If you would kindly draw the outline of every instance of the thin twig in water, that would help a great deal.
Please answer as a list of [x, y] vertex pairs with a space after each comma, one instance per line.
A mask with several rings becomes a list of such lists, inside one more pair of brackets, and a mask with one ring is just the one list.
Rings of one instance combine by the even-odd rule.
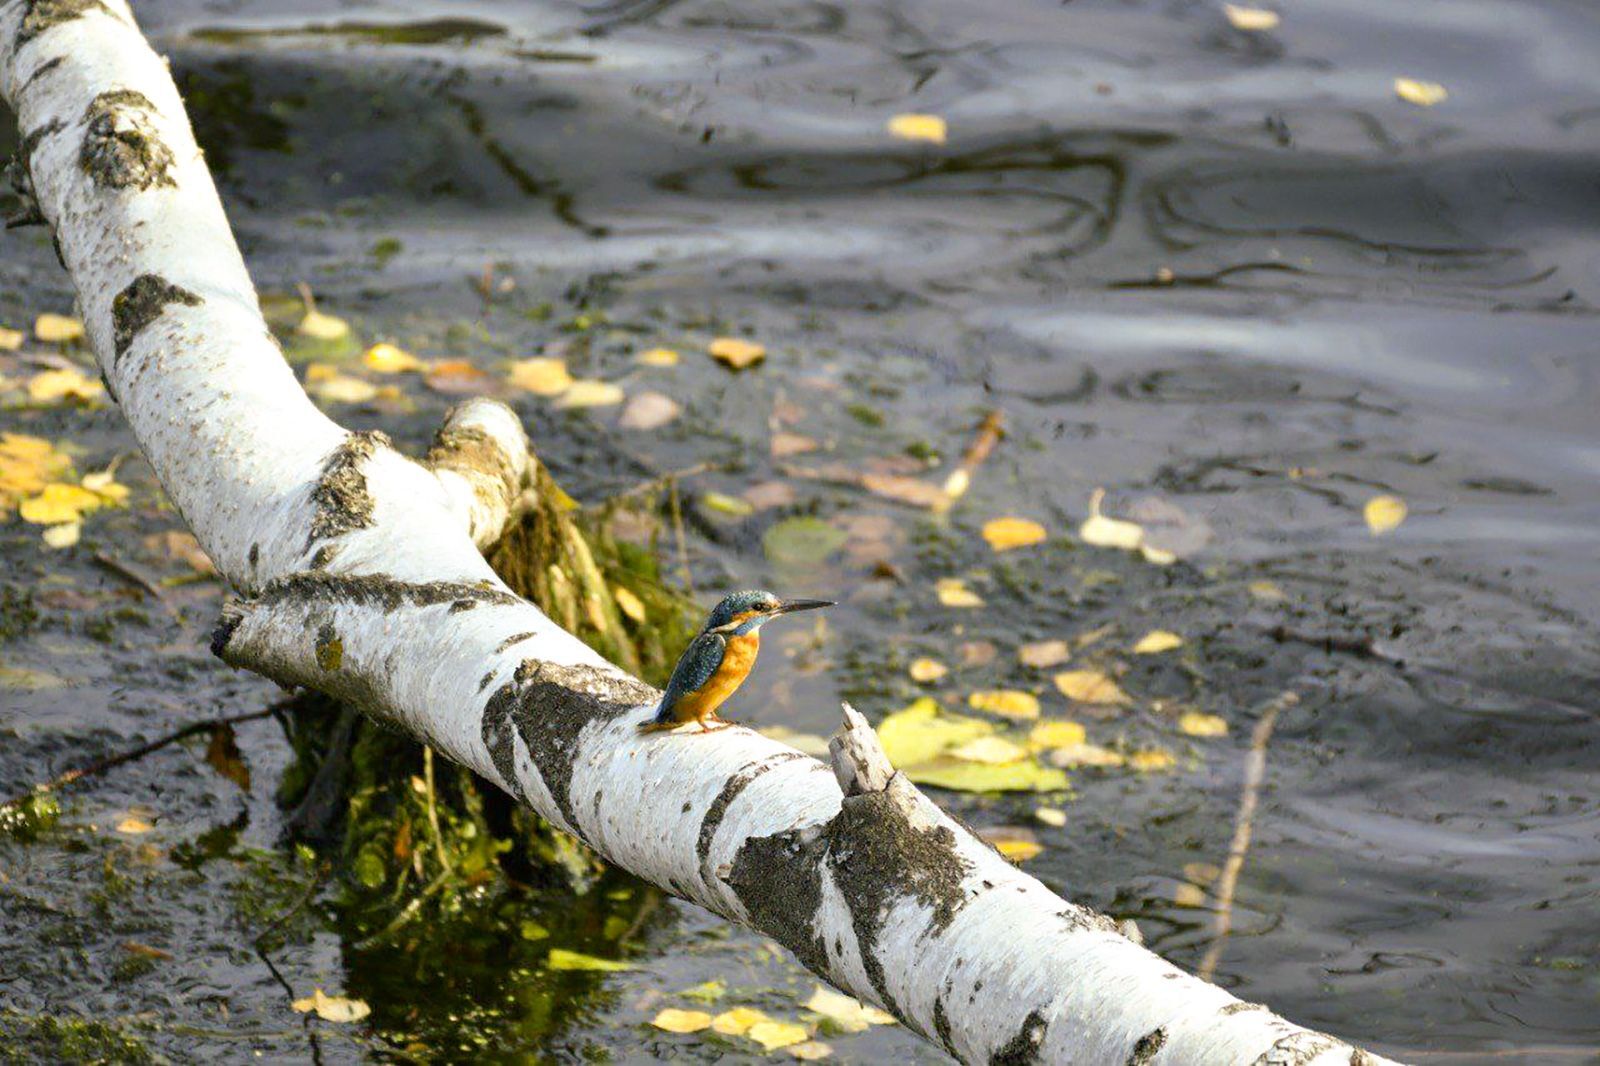
[[98, 775], [118, 766], [138, 759], [196, 734], [218, 728], [272, 716], [279, 708], [278, 704], [266, 709], [196, 722], [138, 747], [110, 756], [84, 767], [69, 770], [48, 781], [37, 784], [27, 791], [0, 804], [0, 813], [19, 806], [31, 797], [52, 793], [83, 778]]
[[136, 586], [156, 600], [170, 614], [175, 616], [175, 612], [165, 597], [164, 590], [151, 579], [130, 565], [104, 552], [97, 552], [93, 557], [96, 564]]
[[670, 510], [673, 523], [683, 582], [691, 598], [696, 594], [690, 565], [677, 481], [673, 478], [668, 480]]
[[585, 510], [597, 510], [616, 501], [643, 494], [660, 490], [682, 479], [692, 478], [711, 471], [724, 469], [724, 464], [702, 462], [642, 481], [630, 487], [611, 494], [601, 501], [586, 506]]
[[1267, 747], [1280, 711], [1297, 704], [1299, 698], [1292, 692], [1285, 692], [1267, 704], [1252, 733], [1251, 746], [1246, 759], [1243, 789], [1236, 816], [1234, 832], [1225, 864], [1217, 880], [1214, 896], [1216, 901], [1211, 942], [1197, 970], [1197, 976], [1204, 980], [1211, 981], [1232, 928], [1232, 911], [1237, 881], [1250, 845], [1260, 788], [1265, 772]]
[[[298, 899], [266, 925], [252, 940], [252, 948], [266, 966], [274, 979], [284, 990], [292, 1003], [296, 998], [294, 989], [274, 964], [264, 945], [265, 939], [306, 906], [315, 896], [331, 871], [331, 864], [324, 862], [319, 867], [317, 875]], [[322, 1051], [318, 1034], [311, 1024], [311, 1015], [305, 1015], [302, 1019], [302, 1025], [311, 1046], [313, 1063], [322, 1064]]]
[[424, 744], [424, 778], [426, 790], [426, 805], [428, 818], [436, 851], [441, 865], [447, 873], [453, 873], [453, 867], [443, 839], [436, 807], [433, 750], [430, 746]]

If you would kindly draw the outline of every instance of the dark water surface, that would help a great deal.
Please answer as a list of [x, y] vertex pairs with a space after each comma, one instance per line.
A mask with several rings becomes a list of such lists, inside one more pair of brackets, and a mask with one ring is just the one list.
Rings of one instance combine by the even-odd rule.
[[[1277, 31], [1242, 34], [1210, 3], [1121, 0], [859, 3], [234, 3], [140, 3], [139, 16], [172, 61], [259, 285], [278, 291], [304, 280], [365, 336], [492, 365], [556, 346], [580, 372], [675, 397], [686, 417], [650, 434], [615, 430], [616, 411], [562, 412], [519, 398], [540, 452], [575, 496], [596, 500], [668, 469], [733, 463], [693, 487], [733, 494], [784, 474], [767, 452], [770, 419], [830, 444], [821, 460], [898, 470], [908, 455], [956, 455], [987, 408], [1003, 408], [1012, 433], [943, 521], [829, 482], [796, 481], [794, 502], [744, 518], [695, 511], [692, 566], [700, 586], [759, 584], [846, 600], [820, 644], [797, 626], [776, 640], [736, 704], [745, 720], [826, 734], [842, 694], [879, 717], [916, 694], [903, 666], [923, 653], [957, 664], [964, 641], [998, 647], [934, 688], [953, 707], [972, 689], [1041, 686], [1014, 658], [1017, 643], [1112, 627], [1119, 648], [1158, 626], [1189, 640], [1182, 656], [1123, 658], [1136, 709], [1089, 726], [1093, 741], [1159, 740], [1180, 756], [1171, 774], [1075, 774], [1066, 828], [1032, 827], [1045, 849], [1027, 868], [1064, 893], [1138, 920], [1153, 948], [1192, 968], [1209, 944], [1210, 905], [1185, 882], [1226, 855], [1253, 715], [1283, 688], [1302, 698], [1279, 724], [1219, 982], [1302, 1021], [1420, 1062], [1592, 1061], [1600, 1052], [1600, 650], [1594, 625], [1600, 496], [1600, 7], [1577, 0], [1288, 0]], [[280, 905], [240, 911], [257, 862], [292, 880], [270, 789], [287, 756], [270, 721], [240, 731], [258, 783], [248, 800], [181, 749], [104, 779], [68, 804], [71, 839], [0, 846], [0, 935], [0, 995], [10, 1008], [120, 1018], [169, 1057], [303, 1056], [307, 1038], [248, 939]], [[788, 959], [684, 906], [668, 902], [642, 928], [635, 972], [535, 977], [536, 965], [416, 972], [315, 929], [277, 961], [299, 995], [315, 984], [366, 996], [387, 1031], [421, 1033], [412, 1054], [512, 1046], [536, 1061], [716, 1054], [639, 1027], [673, 990], [719, 976], [774, 1013], [810, 984]], [[71, 685], [6, 688], [5, 791], [188, 718], [263, 706], [272, 688], [209, 663], [203, 649], [214, 587], [112, 648], [61, 622], [0, 646], [6, 667], [73, 675]], [[1209, 528], [1183, 565], [1162, 569], [1069, 541], [1097, 485], [1118, 514], [1156, 501]], [[183, 896], [101, 886], [101, 867], [140, 859], [103, 824], [136, 807], [159, 816], [149, 840], [168, 850], [234, 829]], [[10, 235], [0, 265], [7, 322], [71, 305], [67, 283], [38, 237]], [[761, 534], [792, 514], [816, 514], [870, 542], [799, 573], [766, 561]], [[79, 553], [65, 564], [16, 523], [3, 527], [9, 583], [46, 591], [66, 573], [102, 590], [121, 587]], [[6, 411], [7, 428], [88, 441], [96, 460], [131, 446], [117, 415]], [[1041, 520], [1059, 539], [997, 563], [976, 530], [1001, 513]], [[833, 1039], [836, 1061], [939, 1060], [902, 1031]], [[336, 416], [420, 444], [446, 397], [417, 415], [343, 407]], [[707, 339], [732, 331], [768, 345], [764, 366], [733, 376], [702, 355]], [[1029, 823], [1034, 799], [940, 795], [978, 825]], [[1199, 743], [1179, 734], [1153, 701], [1193, 705], [1229, 721], [1229, 739]], [[908, 110], [947, 118], [945, 146], [890, 140], [884, 122]], [[1361, 505], [1382, 491], [1405, 498], [1411, 517], [1389, 537], [1368, 534]], [[963, 614], [938, 607], [933, 581], [963, 575], [990, 606]], [[1444, 83], [1449, 100], [1425, 109], [1394, 98], [1397, 75]], [[124, 941], [158, 942], [175, 957], [147, 969], [117, 963]], [[359, 1033], [322, 1038], [330, 1060], [391, 1046]], [[657, 344], [684, 352], [676, 370], [639, 369], [632, 355]], [[470, 283], [489, 264], [517, 286], [487, 303]], [[605, 915], [559, 899], [543, 918]], [[872, 578], [887, 552], [905, 583]], [[496, 962], [503, 943], [462, 950]]]

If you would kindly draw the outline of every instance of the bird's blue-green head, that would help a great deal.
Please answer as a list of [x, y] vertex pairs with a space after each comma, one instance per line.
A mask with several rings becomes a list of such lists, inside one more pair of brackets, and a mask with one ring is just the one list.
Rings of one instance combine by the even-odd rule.
[[705, 625], [705, 631], [717, 631], [733, 635], [744, 635], [756, 630], [767, 621], [781, 614], [833, 606], [832, 601], [814, 600], [784, 600], [767, 590], [743, 590], [726, 595], [712, 610]]

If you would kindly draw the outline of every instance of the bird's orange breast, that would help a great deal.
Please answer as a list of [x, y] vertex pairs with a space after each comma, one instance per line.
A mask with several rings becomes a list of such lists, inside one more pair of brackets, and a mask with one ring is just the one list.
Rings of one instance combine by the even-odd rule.
[[753, 668], [759, 649], [759, 632], [752, 632], [746, 635], [728, 638], [723, 658], [718, 668], [700, 689], [680, 699], [674, 709], [678, 721], [698, 721], [714, 713], [739, 687]]

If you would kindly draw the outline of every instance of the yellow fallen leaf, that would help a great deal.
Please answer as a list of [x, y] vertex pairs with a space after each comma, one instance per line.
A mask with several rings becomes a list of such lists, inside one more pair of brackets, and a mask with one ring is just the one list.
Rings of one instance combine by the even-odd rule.
[[707, 491], [701, 495], [701, 502], [710, 509], [737, 517], [745, 517], [755, 512], [755, 506], [745, 499], [714, 491]]
[[1175, 760], [1171, 753], [1160, 749], [1147, 749], [1131, 753], [1126, 760], [1126, 764], [1131, 768], [1140, 772], [1152, 772], [1168, 770], [1175, 765]]
[[1055, 766], [1069, 769], [1073, 768], [1092, 767], [1101, 768], [1122, 766], [1125, 762], [1124, 757], [1118, 753], [1102, 746], [1088, 743], [1078, 743], [1051, 750], [1047, 756], [1048, 761]]
[[987, 721], [963, 716], [945, 714], [934, 700], [923, 696], [902, 710], [889, 714], [878, 727], [879, 741], [891, 763], [898, 768], [930, 761], [948, 749], [993, 732], [995, 727]]
[[1277, 27], [1281, 20], [1278, 13], [1270, 10], [1229, 4], [1224, 4], [1224, 12], [1232, 27], [1246, 32], [1271, 30]]
[[1287, 596], [1280, 587], [1271, 581], [1259, 580], [1250, 583], [1247, 588], [1251, 597], [1262, 602], [1276, 603], [1285, 601]]
[[126, 501], [131, 491], [127, 486], [115, 481], [115, 471], [118, 463], [114, 462], [107, 469], [86, 475], [81, 480], [81, 486], [101, 497], [106, 503], [121, 504]]
[[1027, 519], [1007, 516], [991, 520], [984, 525], [981, 534], [995, 552], [1002, 552], [1043, 542], [1047, 536], [1046, 528], [1037, 522]]
[[803, 1061], [816, 1061], [826, 1058], [832, 1054], [833, 1048], [826, 1043], [812, 1040], [807, 1041], [789, 1046], [785, 1050], [792, 1058]]
[[648, 349], [638, 354], [636, 361], [644, 365], [658, 367], [669, 367], [677, 365], [680, 359], [679, 353], [673, 349], [658, 347]]
[[38, 494], [22, 501], [18, 511], [24, 521], [35, 524], [48, 525], [76, 522], [86, 513], [102, 507], [106, 501], [99, 495], [76, 485], [61, 483], [50, 483]]
[[41, 534], [42, 541], [50, 548], [59, 550], [74, 546], [80, 539], [82, 526], [81, 522], [76, 521], [49, 526]]
[[948, 127], [945, 119], [937, 115], [916, 113], [905, 113], [892, 116], [887, 123], [888, 132], [894, 137], [905, 140], [921, 141], [938, 144], [947, 143]]
[[1380, 495], [1367, 501], [1363, 510], [1364, 518], [1372, 535], [1381, 535], [1391, 531], [1400, 526], [1408, 515], [1408, 507], [1402, 499], [1391, 495]]
[[851, 1033], [864, 1031], [872, 1025], [897, 1024], [894, 1016], [877, 1008], [867, 1005], [852, 997], [818, 985], [811, 996], [802, 1006], [822, 1016], [830, 1029], [838, 1032]]
[[391, 343], [379, 342], [369, 347], [363, 355], [363, 362], [366, 367], [378, 373], [391, 374], [426, 370], [427, 363]]
[[20, 348], [25, 338], [25, 334], [19, 330], [0, 327], [0, 350], [7, 351], [16, 351]]
[[711, 1027], [718, 1034], [735, 1036], [744, 1034], [753, 1026], [770, 1020], [766, 1014], [758, 1009], [747, 1007], [737, 1007], [718, 1015], [712, 1020]]
[[765, 358], [766, 350], [761, 344], [734, 337], [720, 337], [713, 340], [708, 347], [708, 353], [716, 360], [732, 369], [741, 370], [760, 362]]
[[1399, 99], [1417, 106], [1430, 107], [1442, 102], [1448, 97], [1448, 91], [1442, 84], [1402, 77], [1396, 77], [1393, 84], [1395, 94]]
[[594, 379], [581, 379], [575, 381], [555, 402], [556, 408], [571, 409], [614, 405], [621, 402], [625, 395], [624, 390], [615, 384]]
[[1093, 546], [1117, 548], [1130, 551], [1138, 549], [1143, 541], [1144, 529], [1136, 523], [1105, 517], [1100, 510], [1105, 493], [1103, 488], [1096, 488], [1090, 498], [1090, 515], [1079, 528], [1079, 538], [1085, 543]]
[[552, 948], [547, 957], [546, 964], [549, 969], [561, 971], [580, 971], [611, 972], [631, 970], [635, 968], [629, 963], [601, 958], [567, 949]]
[[1145, 561], [1157, 566], [1169, 566], [1177, 563], [1178, 557], [1175, 552], [1154, 547], [1147, 543], [1143, 543], [1138, 547], [1142, 557]]
[[77, 318], [51, 313], [37, 315], [34, 325], [34, 335], [38, 340], [48, 343], [63, 343], [81, 340], [85, 334], [83, 324]]
[[1002, 765], [1028, 758], [1029, 750], [1014, 742], [995, 735], [986, 735], [969, 741], [951, 749], [948, 753], [949, 757], [963, 761], [998, 765]]
[[946, 479], [943, 485], [943, 491], [951, 501], [958, 499], [966, 493], [970, 487], [971, 481], [971, 472], [963, 467], [957, 467]]
[[1100, 671], [1088, 669], [1066, 671], [1056, 674], [1053, 680], [1058, 690], [1069, 699], [1077, 702], [1101, 705], [1114, 705], [1128, 703], [1130, 698], [1112, 679]]
[[1035, 668], [1046, 668], [1064, 663], [1070, 656], [1070, 647], [1065, 640], [1048, 640], [1021, 645], [1018, 650], [1018, 659], [1024, 665]]
[[538, 357], [514, 362], [507, 378], [513, 386], [538, 396], [557, 396], [571, 387], [575, 383], [564, 361], [557, 358]]
[[1085, 742], [1087, 737], [1085, 728], [1079, 723], [1071, 721], [1045, 721], [1038, 723], [1030, 730], [1027, 743], [1029, 748], [1035, 752], [1074, 746]]
[[726, 994], [727, 988], [726, 982], [720, 979], [712, 979], [687, 989], [679, 993], [682, 997], [708, 1003], [716, 1001]]
[[983, 599], [966, 587], [965, 582], [958, 578], [947, 578], [938, 580], [935, 587], [940, 602], [947, 607], [972, 608], [985, 606]]
[[972, 708], [1014, 719], [1037, 719], [1040, 713], [1040, 705], [1036, 695], [1020, 690], [990, 690], [970, 693], [967, 704]]
[[663, 1031], [682, 1034], [698, 1032], [712, 1026], [712, 1016], [704, 1011], [667, 1008], [658, 1012], [650, 1024], [654, 1027]]
[[1219, 716], [1191, 711], [1180, 716], [1178, 723], [1179, 730], [1188, 735], [1198, 737], [1218, 737], [1227, 735], [1228, 729], [1226, 721]]
[[1213, 863], [1201, 861], [1185, 863], [1183, 869], [1185, 878], [1198, 885], [1207, 885], [1215, 881], [1221, 874], [1221, 868]]
[[1067, 776], [1059, 769], [1043, 767], [1031, 760], [998, 765], [963, 761], [945, 756], [918, 765], [906, 767], [903, 771], [912, 782], [959, 791], [978, 792], [1031, 791], [1059, 791], [1067, 787]]
[[290, 1006], [298, 1013], [314, 1013], [324, 1020], [337, 1023], [347, 1023], [361, 1020], [370, 1014], [370, 1006], [363, 1001], [358, 999], [327, 995], [318, 987], [310, 997], [294, 1000]]
[[1066, 812], [1060, 808], [1046, 807], [1039, 807], [1034, 810], [1033, 815], [1036, 820], [1043, 824], [1056, 828], [1064, 827], [1068, 820]]
[[1183, 638], [1172, 632], [1157, 629], [1148, 633], [1133, 646], [1132, 650], [1133, 654], [1158, 654], [1181, 647], [1184, 643]]
[[104, 397], [104, 390], [99, 381], [87, 377], [72, 367], [39, 372], [27, 381], [27, 391], [31, 402], [40, 404], [53, 403], [65, 398], [92, 401]]
[[921, 683], [928, 683], [935, 682], [945, 677], [949, 671], [945, 665], [931, 658], [919, 658], [911, 663], [908, 671], [911, 678], [915, 681]]
[[314, 398], [327, 403], [355, 404], [366, 403], [376, 398], [379, 390], [375, 385], [362, 379], [347, 375], [336, 374], [308, 384], [307, 390]]
[[136, 816], [130, 815], [120, 820], [116, 827], [116, 832], [132, 835], [142, 834], [151, 831], [153, 825]]
[[461, 359], [450, 359], [433, 362], [426, 369], [424, 383], [430, 390], [448, 395], [481, 395], [495, 390], [498, 384], [493, 376], [469, 360]]
[[1173, 902], [1181, 907], [1196, 908], [1203, 907], [1207, 901], [1204, 891], [1199, 887], [1190, 883], [1179, 883], [1174, 886], [1172, 893]]
[[779, 1049], [803, 1042], [808, 1038], [809, 1034], [805, 1027], [797, 1024], [769, 1020], [757, 1023], [749, 1028], [744, 1035], [758, 1043], [766, 1050], [770, 1051]]
[[1010, 837], [991, 841], [1001, 855], [1015, 863], [1021, 863], [1035, 857], [1045, 849], [1037, 841]]
[[636, 623], [643, 624], [647, 618], [646, 608], [641, 600], [632, 592], [621, 585], [613, 587], [613, 594], [621, 613]]
[[783, 431], [772, 433], [769, 445], [770, 454], [776, 458], [781, 458], [808, 453], [818, 450], [821, 446], [815, 439], [799, 434]]

